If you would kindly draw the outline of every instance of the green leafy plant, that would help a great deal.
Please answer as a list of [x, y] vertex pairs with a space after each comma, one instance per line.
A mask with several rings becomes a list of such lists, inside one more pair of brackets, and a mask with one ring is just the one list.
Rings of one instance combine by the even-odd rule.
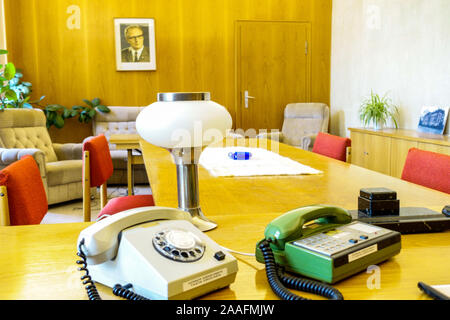
[[[15, 65], [11, 62], [10, 62], [5, 65], [0, 65], [0, 110], [7, 108], [26, 108], [33, 109], [32, 104], [40, 102], [44, 97], [42, 97], [36, 101], [30, 101], [30, 95], [32, 91], [32, 86], [30, 82], [20, 82], [23, 75], [19, 69], [16, 69]], [[0, 49], [0, 55], [7, 54], [7, 50]]]
[[105, 106], [100, 104], [100, 98], [94, 98], [93, 100], [83, 99], [86, 105], [77, 105], [69, 109], [64, 106], [57, 104], [46, 105], [43, 109], [47, 119], [47, 128], [54, 126], [60, 130], [65, 124], [65, 120], [71, 118], [78, 117], [78, 121], [81, 123], [89, 123], [95, 116], [98, 111], [105, 113], [109, 113], [110, 109]]
[[[13, 63], [10, 62], [5, 65], [0, 64], [0, 109], [4, 110], [3, 109], [8, 106], [11, 101], [15, 102], [18, 98], [16, 92], [11, 88], [10, 81], [15, 78], [16, 74], [16, 69]], [[6, 50], [0, 49], [0, 56], [8, 53]]]
[[385, 95], [381, 98], [378, 94], [374, 94], [371, 90], [371, 96], [364, 101], [360, 107], [359, 114], [360, 112], [360, 119], [365, 126], [369, 125], [372, 122], [374, 125], [375, 129], [377, 129], [379, 124], [385, 125], [388, 120], [392, 120], [396, 128], [398, 128], [398, 117], [399, 113], [397, 105], [392, 104], [390, 99]]

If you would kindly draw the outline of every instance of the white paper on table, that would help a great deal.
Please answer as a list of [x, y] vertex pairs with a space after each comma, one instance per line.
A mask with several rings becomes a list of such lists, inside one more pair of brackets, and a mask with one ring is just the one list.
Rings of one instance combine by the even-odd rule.
[[[321, 174], [322, 172], [286, 157], [280, 156], [279, 154], [260, 148], [234, 147], [219, 148], [211, 147], [205, 149], [202, 153], [199, 160], [199, 164], [203, 166], [212, 176], [250, 176], [273, 175], [298, 175]], [[249, 160], [233, 160], [227, 155], [231, 152], [250, 152], [252, 156]]]

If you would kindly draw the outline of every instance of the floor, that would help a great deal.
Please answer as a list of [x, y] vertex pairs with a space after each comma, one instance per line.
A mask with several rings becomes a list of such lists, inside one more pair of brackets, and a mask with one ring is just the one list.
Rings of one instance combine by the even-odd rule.
[[[41, 223], [42, 224], [73, 223], [76, 222], [83, 222], [83, 212], [82, 199], [63, 203], [61, 204], [50, 205], [47, 213]], [[112, 186], [107, 188], [108, 199], [121, 196], [127, 196], [127, 186]], [[100, 210], [100, 201], [98, 191], [91, 203], [91, 221], [95, 221], [96, 217]], [[141, 194], [151, 194], [151, 189], [147, 186], [136, 185], [134, 190], [136, 195]]]

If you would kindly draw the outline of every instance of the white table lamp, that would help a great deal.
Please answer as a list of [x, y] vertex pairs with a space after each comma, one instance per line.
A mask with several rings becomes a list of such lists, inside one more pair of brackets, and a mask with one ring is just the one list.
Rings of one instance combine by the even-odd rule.
[[198, 172], [198, 162], [202, 148], [214, 142], [221, 141], [232, 126], [232, 118], [226, 108], [210, 100], [210, 92], [177, 92], [173, 93], [158, 93], [158, 101], [143, 109], [136, 119], [136, 129], [140, 136], [149, 143], [168, 149], [173, 156], [177, 169], [178, 204], [179, 209], [189, 212], [193, 219], [193, 223], [202, 231], [214, 229], [218, 225], [207, 219], [200, 208], [199, 201]]

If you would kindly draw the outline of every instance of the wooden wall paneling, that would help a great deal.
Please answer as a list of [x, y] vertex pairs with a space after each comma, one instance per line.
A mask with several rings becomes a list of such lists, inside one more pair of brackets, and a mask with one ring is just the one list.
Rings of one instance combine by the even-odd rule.
[[330, 107], [330, 86], [331, 50], [332, 4], [331, 0], [310, 1], [311, 6], [312, 34], [312, 38], [309, 44], [309, 53], [312, 57], [313, 60], [312, 64], [311, 81], [312, 85], [311, 88], [312, 92], [311, 101], [325, 103]]
[[[33, 81], [33, 91], [37, 91], [37, 77], [39, 73], [39, 68], [38, 63], [39, 55], [37, 39], [36, 20], [34, 10], [36, 10], [36, 0], [25, 2], [16, 2], [4, 1], [6, 32], [8, 55], [8, 61], [14, 63], [17, 69], [21, 69], [24, 75], [24, 81]], [[17, 17], [20, 12], [20, 19]], [[16, 17], [12, 19], [8, 17]]]
[[[7, 49], [6, 40], [5, 23], [5, 19], [4, 4], [3, 0], [0, 0], [0, 49]], [[6, 64], [7, 62], [7, 55], [1, 55], [0, 58], [0, 64]]]
[[[154, 92], [159, 91], [164, 92], [179, 91], [182, 83], [182, 66], [181, 62], [182, 50], [182, 43], [181, 32], [183, 27], [181, 21], [181, 16], [182, 10], [181, 1], [177, 1], [157, 2], [157, 15], [155, 15], [156, 49], [157, 68], [155, 76], [157, 79], [157, 87]], [[154, 98], [156, 101], [156, 92]], [[164, 20], [162, 17], [166, 17]]]
[[[281, 2], [276, 0], [178, 0], [130, 1], [114, 0], [102, 1], [80, 0], [5, 0], [5, 12], [7, 40], [11, 59], [17, 66], [24, 66], [24, 80], [33, 82], [33, 99], [46, 95], [45, 104], [58, 103], [69, 107], [81, 103], [82, 99], [98, 97], [107, 105], [148, 105], [156, 100], [156, 93], [164, 91], [201, 90], [211, 91], [212, 99], [228, 108], [236, 125], [236, 109], [235, 22], [241, 20], [311, 21], [312, 63], [311, 100], [328, 103], [329, 97], [329, 64], [331, 37], [328, 27], [331, 23], [331, 0], [286, 0]], [[116, 72], [113, 21], [115, 17], [155, 18], [157, 70], [153, 71]], [[52, 129], [50, 133], [54, 142], [81, 142], [84, 137], [91, 134], [90, 125], [79, 125], [76, 120], [70, 120], [62, 130]], [[66, 26], [68, 5], [79, 5], [81, 17], [81, 29], [69, 30]]]

